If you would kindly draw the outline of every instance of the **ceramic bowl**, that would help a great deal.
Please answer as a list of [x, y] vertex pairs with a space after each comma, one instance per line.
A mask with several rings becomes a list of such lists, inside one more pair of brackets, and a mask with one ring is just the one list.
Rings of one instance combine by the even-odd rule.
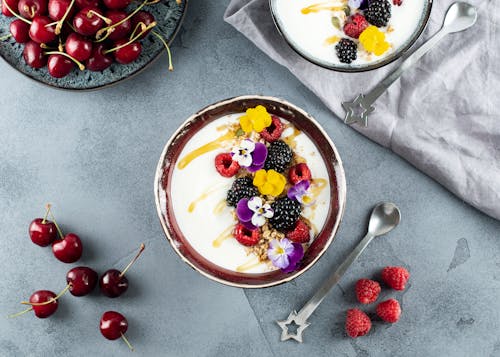
[[[260, 96], [242, 96], [218, 102], [201, 110], [186, 120], [172, 136], [165, 146], [159, 160], [154, 181], [154, 192], [157, 211], [163, 231], [174, 250], [184, 262], [206, 277], [227, 285], [246, 288], [256, 288], [267, 287], [290, 281], [310, 269], [324, 253], [333, 241], [343, 216], [346, 199], [346, 182], [342, 162], [335, 146], [325, 132], [315, 120], [303, 110], [288, 102], [277, 98]], [[331, 201], [328, 210], [327, 218], [323, 228], [318, 234], [306, 253], [298, 270], [287, 274], [279, 270], [259, 274], [241, 273], [223, 268], [206, 259], [193, 248], [178, 227], [170, 198], [171, 194], [171, 180], [174, 168], [183, 149], [193, 135], [206, 125], [219, 118], [232, 113], [241, 113], [258, 105], [264, 105], [269, 113], [279, 116], [292, 123], [301, 131], [309, 137], [320, 151], [329, 176]]]

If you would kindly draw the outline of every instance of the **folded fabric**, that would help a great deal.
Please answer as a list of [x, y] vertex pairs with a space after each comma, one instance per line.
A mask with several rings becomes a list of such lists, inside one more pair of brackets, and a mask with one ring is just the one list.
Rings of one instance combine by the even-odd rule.
[[[500, 0], [470, 0], [479, 10], [478, 22], [469, 30], [448, 36], [425, 56], [384, 94], [376, 101], [376, 111], [371, 114], [368, 127], [351, 126], [366, 136], [402, 156], [416, 167], [435, 179], [464, 200], [496, 219], [500, 218]], [[385, 77], [399, 62], [372, 71], [361, 73], [341, 73], [322, 68], [307, 61], [291, 49], [275, 28], [267, 0], [232, 0], [225, 13], [225, 20], [242, 33], [273, 60], [286, 67], [315, 94], [339, 117], [344, 117], [341, 101], [352, 100], [358, 93], [366, 93]], [[453, 1], [435, 1], [428, 25], [417, 45], [440, 29], [446, 11]]]

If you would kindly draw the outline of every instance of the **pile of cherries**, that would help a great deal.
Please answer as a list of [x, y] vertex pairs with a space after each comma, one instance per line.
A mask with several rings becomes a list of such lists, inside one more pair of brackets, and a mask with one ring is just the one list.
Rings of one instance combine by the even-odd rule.
[[[9, 317], [16, 317], [32, 310], [37, 318], [46, 318], [50, 316], [57, 310], [60, 298], [68, 291], [74, 296], [80, 297], [91, 293], [99, 282], [101, 292], [111, 298], [115, 298], [123, 294], [128, 288], [129, 283], [125, 274], [144, 251], [145, 245], [141, 244], [139, 252], [123, 270], [109, 269], [99, 278], [98, 273], [89, 267], [81, 266], [75, 267], [68, 271], [66, 275], [67, 286], [58, 294], [48, 290], [39, 290], [34, 292], [27, 301], [22, 301], [21, 304], [30, 306], [26, 309]], [[43, 247], [51, 245], [55, 257], [65, 263], [74, 263], [82, 256], [83, 247], [80, 239], [75, 233], [70, 233], [64, 236], [51, 211], [51, 206], [47, 204], [45, 218], [37, 218], [32, 221], [29, 227], [29, 235], [33, 243]], [[100, 322], [100, 330], [105, 338], [112, 340], [123, 338], [129, 348], [134, 350], [124, 335], [128, 327], [128, 322], [123, 315], [115, 311], [107, 311], [102, 316]], [[53, 220], [48, 220], [49, 214]]]
[[11, 37], [18, 43], [24, 44], [23, 57], [28, 66], [38, 69], [47, 66], [48, 72], [52, 77], [61, 78], [69, 74], [76, 64], [80, 70], [103, 71], [115, 61], [121, 64], [128, 64], [137, 60], [142, 50], [141, 40], [151, 33], [161, 41], [167, 50], [169, 61], [169, 70], [173, 70], [170, 49], [161, 35], [152, 29], [157, 25], [154, 17], [150, 12], [142, 10], [144, 6], [156, 3], [161, 0], [145, 0], [128, 14], [127, 9], [133, 0], [0, 0], [2, 4], [2, 14], [8, 17], [17, 17], [10, 24], [10, 34], [0, 36], [0, 40], [5, 40]]

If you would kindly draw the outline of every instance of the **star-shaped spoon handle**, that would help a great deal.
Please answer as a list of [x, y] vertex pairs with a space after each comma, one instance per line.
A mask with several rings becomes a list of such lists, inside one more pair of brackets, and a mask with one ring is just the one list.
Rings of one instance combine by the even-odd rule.
[[477, 9], [472, 5], [462, 2], [456, 2], [450, 6], [447, 12], [441, 29], [432, 37], [420, 47], [406, 57], [399, 66], [366, 95], [362, 94], [358, 95], [355, 100], [341, 103], [347, 113], [344, 118], [344, 122], [349, 125], [356, 123], [364, 126], [368, 126], [368, 116], [375, 110], [373, 104], [402, 74], [406, 70], [412, 66], [424, 55], [431, 49], [443, 38], [448, 34], [463, 31], [474, 25], [477, 19]]

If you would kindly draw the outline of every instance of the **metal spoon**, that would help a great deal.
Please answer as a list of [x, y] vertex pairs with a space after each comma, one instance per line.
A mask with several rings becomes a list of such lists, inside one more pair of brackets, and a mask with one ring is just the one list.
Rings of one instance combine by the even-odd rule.
[[[386, 203], [380, 203], [374, 207], [369, 220], [368, 232], [357, 246], [337, 269], [323, 284], [314, 295], [303, 307], [298, 313], [295, 310], [291, 312], [287, 319], [282, 321], [276, 321], [278, 325], [282, 328], [281, 341], [292, 339], [302, 343], [302, 332], [310, 325], [307, 320], [323, 300], [329, 291], [335, 286], [352, 263], [358, 258], [374, 237], [386, 234], [398, 225], [400, 221], [400, 212], [396, 204], [384, 202]], [[290, 333], [287, 326], [293, 323], [298, 326], [295, 333]]]
[[343, 102], [342, 105], [346, 111], [344, 122], [348, 124], [358, 123], [364, 126], [368, 126], [368, 117], [375, 109], [372, 105], [402, 74], [402, 73], [413, 65], [442, 39], [449, 34], [462, 31], [467, 29], [474, 25], [477, 19], [477, 9], [473, 6], [467, 3], [461, 2], [455, 2], [449, 8], [447, 12], [441, 29], [430, 39], [406, 58], [397, 69], [390, 74], [379, 84], [367, 94], [359, 94], [352, 102]]

